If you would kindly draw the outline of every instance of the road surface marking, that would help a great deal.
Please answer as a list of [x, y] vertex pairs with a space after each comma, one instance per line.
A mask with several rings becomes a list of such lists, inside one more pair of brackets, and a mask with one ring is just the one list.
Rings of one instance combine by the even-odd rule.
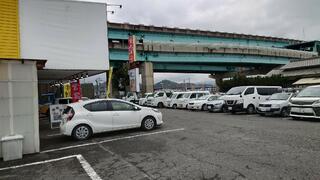
[[181, 128], [177, 129], [167, 130], [155, 132], [149, 133], [140, 134], [124, 137], [115, 138], [101, 141], [96, 142], [98, 143], [103, 143], [115, 141], [127, 139], [130, 139], [140, 137], [152, 135], [165, 133], [172, 132], [181, 131], [185, 130], [184, 128]]
[[86, 172], [89, 177], [93, 180], [103, 180], [100, 177], [91, 166], [84, 158], [82, 155], [77, 155], [77, 159], [78, 159], [82, 167]]
[[120, 140], [129, 139], [140, 137], [152, 135], [159, 134], [167, 133], [172, 132], [182, 131], [186, 129], [183, 128], [178, 128], [180, 129], [175, 129], [160, 131], [150, 133], [146, 133], [140, 134], [129, 136], [116, 138], [105, 140], [89, 143], [81, 144], [72, 146], [68, 146], [59, 148], [53, 149], [42, 151], [39, 153], [48, 153], [58, 151], [70, 149], [81, 147], [95, 145], [103, 143], [116, 141]]
[[110, 153], [110, 154], [118, 159], [122, 160], [123, 161], [129, 166], [134, 168], [141, 172], [143, 177], [149, 180], [154, 179], [155, 179], [139, 168], [131, 163], [127, 161], [123, 158], [122, 157], [122, 156], [115, 153], [110, 150], [102, 145], [102, 143], [98, 143], [98, 146], [103, 150], [106, 152]]
[[100, 176], [97, 174], [91, 166], [84, 158], [81, 154], [77, 154], [79, 155], [75, 155], [67, 156], [59, 158], [47, 160], [31, 163], [14, 166], [2, 168], [0, 168], [0, 171], [15, 169], [19, 168], [26, 167], [43, 164], [60, 161], [63, 160], [73, 158], [77, 158], [77, 159], [80, 163], [82, 167], [90, 178], [93, 180], [101, 180]]

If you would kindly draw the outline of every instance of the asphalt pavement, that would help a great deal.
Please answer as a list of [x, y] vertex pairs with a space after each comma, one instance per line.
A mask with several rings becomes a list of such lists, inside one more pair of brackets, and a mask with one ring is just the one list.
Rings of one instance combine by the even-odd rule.
[[320, 175], [320, 121], [297, 121], [290, 118], [264, 117], [257, 115], [218, 113], [212, 113], [195, 111], [162, 109], [165, 125], [152, 131], [144, 131], [136, 129], [99, 134], [88, 140], [79, 142], [67, 137], [59, 135], [57, 130], [41, 130], [41, 153], [30, 155], [25, 155], [23, 159], [9, 162], [0, 161], [0, 179], [120, 179], [235, 179], [319, 179]]

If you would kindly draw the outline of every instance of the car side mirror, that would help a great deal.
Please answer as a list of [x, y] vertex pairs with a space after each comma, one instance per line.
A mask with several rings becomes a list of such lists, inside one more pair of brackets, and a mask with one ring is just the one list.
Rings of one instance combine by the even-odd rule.
[[136, 106], [134, 106], [133, 110], [136, 111], [138, 111], [142, 109]]
[[240, 98], [242, 98], [243, 97], [240, 93]]

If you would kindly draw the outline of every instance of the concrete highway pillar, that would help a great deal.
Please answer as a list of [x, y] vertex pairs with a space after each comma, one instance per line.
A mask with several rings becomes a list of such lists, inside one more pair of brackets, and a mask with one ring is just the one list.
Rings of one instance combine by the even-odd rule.
[[144, 62], [140, 68], [141, 75], [142, 79], [142, 94], [147, 93], [152, 93], [154, 90], [154, 85], [153, 68], [153, 64], [150, 62]]
[[216, 88], [214, 93], [220, 92], [220, 88], [222, 84], [224, 76], [224, 74], [222, 73], [215, 73], [217, 74], [213, 74], [209, 75], [209, 78], [211, 78], [215, 79]]

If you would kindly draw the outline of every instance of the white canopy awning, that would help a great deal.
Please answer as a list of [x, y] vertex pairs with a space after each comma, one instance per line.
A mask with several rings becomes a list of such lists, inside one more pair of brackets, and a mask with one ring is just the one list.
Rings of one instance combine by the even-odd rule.
[[292, 84], [295, 85], [309, 85], [320, 84], [320, 78], [303, 78], [299, 80]]

